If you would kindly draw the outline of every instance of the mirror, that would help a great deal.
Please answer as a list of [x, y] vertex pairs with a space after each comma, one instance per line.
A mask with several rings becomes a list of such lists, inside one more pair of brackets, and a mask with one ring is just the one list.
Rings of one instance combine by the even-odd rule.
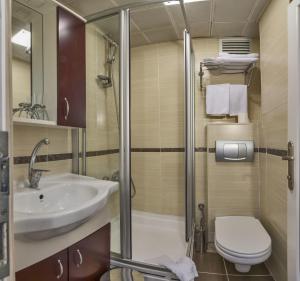
[[49, 0], [27, 1], [29, 0], [12, 0], [12, 81], [13, 103], [13, 118], [15, 122], [56, 125], [57, 115], [57, 30], [56, 13], [57, 5], [53, 2]]
[[14, 116], [35, 119], [41, 119], [48, 120], [49, 118], [46, 107], [44, 103], [43, 54], [43, 15], [37, 11], [17, 1], [13, 1], [12, 12], [12, 62], [13, 96], [13, 110]]

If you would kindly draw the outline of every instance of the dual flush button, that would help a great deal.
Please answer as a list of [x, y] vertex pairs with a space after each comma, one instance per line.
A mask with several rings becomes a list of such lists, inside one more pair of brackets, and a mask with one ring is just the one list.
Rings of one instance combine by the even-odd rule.
[[221, 140], [217, 140], [216, 143], [216, 161], [221, 162], [229, 162], [233, 161], [246, 162], [252, 162], [254, 159], [254, 141], [235, 141]]

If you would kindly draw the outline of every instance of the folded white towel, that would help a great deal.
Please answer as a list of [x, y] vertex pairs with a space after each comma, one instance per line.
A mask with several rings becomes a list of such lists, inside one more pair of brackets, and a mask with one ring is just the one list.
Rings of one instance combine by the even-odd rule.
[[217, 56], [216, 61], [220, 61], [218, 62], [222, 63], [253, 63], [259, 60], [255, 57], [218, 57]]
[[258, 58], [259, 56], [259, 54], [258, 53], [242, 54], [232, 54], [225, 52], [220, 52], [219, 55], [219, 57], [223, 57], [238, 58]]
[[153, 260], [153, 263], [154, 262], [160, 265], [164, 266], [174, 273], [181, 281], [190, 281], [194, 280], [195, 277], [198, 277], [198, 273], [195, 264], [192, 259], [191, 259], [187, 257], [182, 257], [178, 260], [176, 262], [174, 261], [169, 257], [165, 255], [163, 255]]
[[212, 115], [224, 115], [229, 114], [229, 92], [230, 84], [218, 84], [216, 85], [208, 85], [206, 89], [206, 113]]
[[240, 114], [242, 113], [246, 113], [248, 112], [247, 101], [247, 85], [230, 85], [229, 104], [229, 112], [231, 116], [235, 116]]

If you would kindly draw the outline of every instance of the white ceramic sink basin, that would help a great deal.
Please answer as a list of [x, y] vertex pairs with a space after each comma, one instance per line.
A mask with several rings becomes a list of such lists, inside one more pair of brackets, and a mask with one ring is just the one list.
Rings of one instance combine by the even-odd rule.
[[64, 174], [59, 176], [49, 176], [41, 181], [39, 190], [26, 189], [22, 192], [17, 192], [14, 196], [14, 213], [15, 231], [16, 237], [25, 237], [33, 239], [45, 239], [69, 231], [78, 226], [85, 221], [95, 213], [105, 206], [111, 193], [118, 189], [118, 183], [114, 182], [99, 180], [93, 178], [68, 174]]

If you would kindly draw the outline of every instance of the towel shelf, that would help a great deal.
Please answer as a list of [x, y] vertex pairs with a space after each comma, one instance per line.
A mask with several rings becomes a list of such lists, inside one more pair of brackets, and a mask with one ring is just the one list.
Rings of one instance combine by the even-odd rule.
[[200, 69], [199, 73], [200, 79], [200, 87], [201, 91], [206, 88], [203, 84], [204, 70], [206, 70], [210, 72], [210, 73], [214, 75], [231, 74], [244, 74], [245, 78], [244, 82], [247, 87], [250, 87], [253, 76], [253, 74], [256, 64], [255, 62], [241, 64], [237, 64], [226, 62], [227, 63], [221, 62], [219, 63], [207, 61], [208, 62], [202, 61], [204, 62], [200, 62]]

